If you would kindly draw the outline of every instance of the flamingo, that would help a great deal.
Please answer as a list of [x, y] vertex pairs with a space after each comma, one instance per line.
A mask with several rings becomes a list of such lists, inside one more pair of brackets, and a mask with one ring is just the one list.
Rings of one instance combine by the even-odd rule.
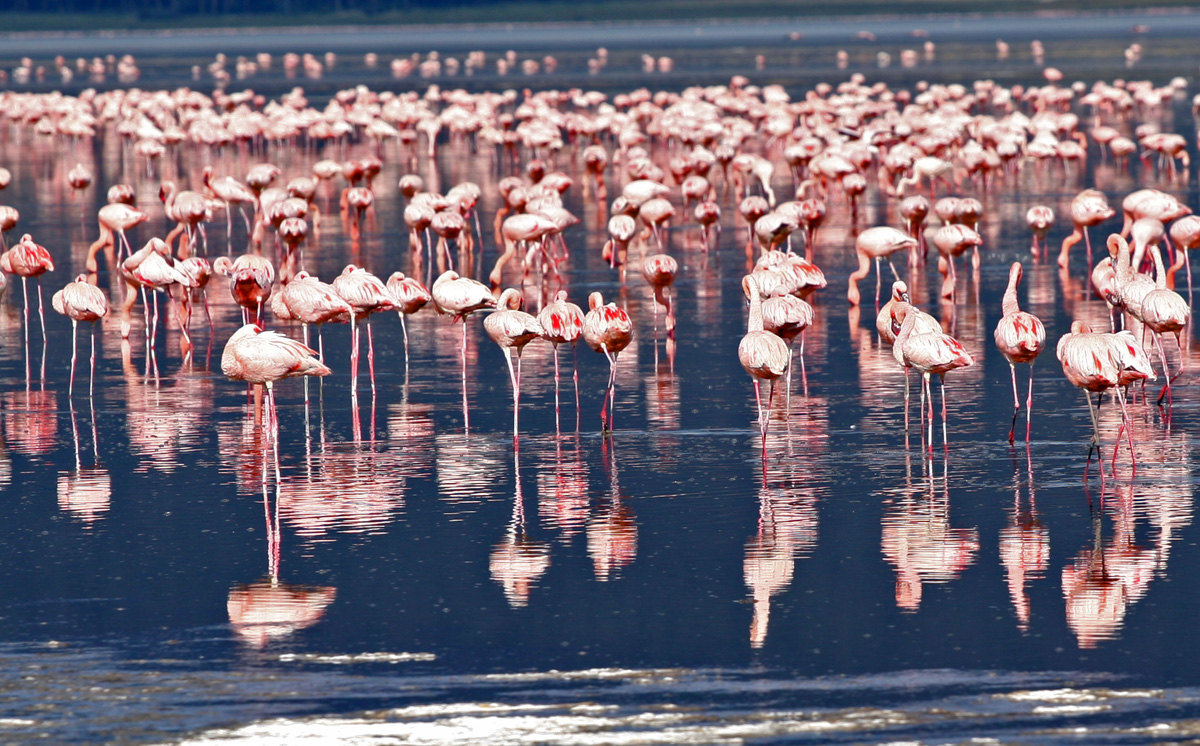
[[[604, 304], [603, 294], [597, 291], [589, 294], [589, 311], [585, 314], [582, 332], [584, 339], [594, 351], [603, 353], [608, 361], [610, 368], [604, 401], [600, 413], [602, 434], [609, 435], [613, 432], [612, 422], [615, 417], [615, 393], [616, 363], [619, 353], [629, 345], [633, 338], [633, 325], [626, 311], [613, 303]], [[612, 410], [611, 416], [609, 412], [610, 406]]]
[[538, 313], [538, 321], [543, 330], [543, 336], [552, 344], [554, 351], [556, 432], [558, 431], [559, 401], [559, 378], [558, 345], [569, 342], [575, 355], [573, 380], [575, 390], [577, 430], [579, 417], [579, 401], [577, 351], [577, 341], [583, 333], [584, 313], [579, 306], [567, 300], [568, 295], [565, 290], [558, 290], [553, 300], [544, 306]]
[[[850, 305], [859, 306], [860, 298], [857, 282], [869, 275], [871, 259], [875, 262], [877, 279], [875, 305], [878, 307], [881, 281], [880, 272], [881, 260], [887, 256], [891, 265], [890, 254], [906, 250], [912, 252], [916, 250], [917, 240], [900, 230], [889, 226], [876, 226], [863, 231], [856, 239], [856, 250], [859, 266], [849, 277], [847, 296]], [[893, 275], [897, 274], [892, 266]]]
[[1200, 216], [1188, 215], [1172, 223], [1168, 232], [1170, 238], [1175, 244], [1179, 255], [1167, 272], [1167, 287], [1174, 288], [1174, 276], [1180, 266], [1185, 266], [1187, 271], [1189, 299], [1192, 295], [1192, 276], [1190, 268], [1189, 251], [1200, 247]]
[[1033, 379], [1032, 365], [1036, 357], [1043, 351], [1045, 344], [1045, 327], [1037, 316], [1020, 310], [1017, 295], [1017, 289], [1023, 274], [1021, 262], [1014, 262], [1010, 267], [1008, 284], [1002, 302], [1003, 315], [994, 332], [995, 344], [1010, 365], [1014, 399], [1014, 414], [1008, 437], [1009, 444], [1013, 443], [1016, 418], [1020, 406], [1015, 368], [1016, 363], [1030, 363], [1030, 370], [1027, 400], [1027, 423], [1026, 442], [1029, 442], [1031, 427], [1032, 388]]
[[949, 371], [974, 364], [974, 359], [957, 339], [939, 331], [917, 331], [920, 320], [917, 314], [908, 312], [911, 306], [900, 305], [893, 313], [896, 320], [900, 322], [893, 345], [893, 356], [901, 366], [914, 368], [923, 374], [922, 399], [922, 413], [925, 417], [925, 400], [929, 400], [927, 448], [932, 452], [933, 420], [931, 374], [939, 375], [942, 391], [943, 446], [947, 444], [946, 402], [943, 376]]
[[48, 251], [45, 247], [34, 242], [30, 234], [25, 233], [17, 244], [0, 255], [0, 271], [9, 274], [15, 274], [21, 278], [24, 304], [25, 340], [28, 344], [29, 300], [26, 280], [31, 277], [37, 282], [38, 294], [38, 309], [44, 346], [46, 342], [46, 333], [40, 276], [46, 272], [54, 270], [54, 263]]
[[250, 310], [255, 310], [255, 323], [261, 323], [263, 307], [271, 295], [275, 277], [274, 267], [268, 258], [255, 254], [244, 254], [233, 260], [226, 256], [219, 257], [211, 263], [213, 271], [231, 278], [230, 292], [236, 303], [242, 307], [243, 323], [250, 323], [248, 315]]
[[316, 352], [302, 343], [275, 332], [265, 331], [255, 324], [245, 324], [230, 337], [224, 348], [221, 361], [221, 371], [230, 379], [265, 386], [267, 395], [269, 431], [273, 434], [277, 432], [278, 420], [273, 391], [274, 383], [285, 378], [307, 376], [327, 376], [332, 371], [315, 357]]
[[284, 285], [279, 293], [272, 296], [272, 310], [277, 318], [291, 318], [299, 321], [303, 324], [305, 338], [303, 343], [308, 344], [308, 325], [312, 324], [317, 326], [319, 360], [324, 361], [321, 327], [324, 323], [347, 321], [353, 312], [349, 303], [339, 295], [333, 286], [324, 282], [302, 270], [295, 275], [291, 281]]
[[[1139, 378], [1154, 378], [1153, 371], [1140, 363], [1135, 341], [1129, 332], [1111, 333], [1095, 333], [1085, 322], [1077, 320], [1071, 324], [1070, 332], [1059, 339], [1056, 350], [1056, 355], [1069, 382], [1082, 390], [1089, 407], [1093, 428], [1092, 448], [1100, 448], [1100, 435], [1096, 408], [1104, 391], [1114, 389], [1122, 410], [1123, 425], [1128, 422], [1124, 393], [1121, 388], [1123, 371], [1132, 380]], [[1097, 405], [1093, 406], [1088, 392], [1097, 392]]]
[[672, 305], [668, 290], [673, 283], [678, 270], [678, 263], [674, 258], [666, 254], [655, 254], [643, 260], [641, 268], [642, 275], [652, 289], [656, 303], [655, 308], [655, 328], [657, 316], [657, 305], [662, 305], [665, 311], [666, 327], [668, 338], [674, 339], [676, 322]]
[[1070, 215], [1074, 228], [1073, 232], [1063, 240], [1057, 264], [1064, 269], [1068, 266], [1070, 248], [1083, 239], [1087, 248], [1087, 262], [1091, 266], [1091, 246], [1087, 228], [1101, 223], [1115, 215], [1115, 211], [1110, 207], [1104, 194], [1097, 189], [1085, 189], [1075, 196], [1071, 204]]
[[78, 321], [92, 322], [91, 345], [91, 377], [89, 383], [89, 396], [93, 394], [95, 365], [95, 322], [107, 316], [109, 309], [107, 297], [101, 289], [88, 283], [86, 274], [79, 274], [75, 280], [52, 295], [52, 306], [56, 312], [69, 317], [72, 322], [72, 352], [68, 396], [73, 395], [73, 385], [76, 362], [76, 337]]
[[[484, 318], [484, 328], [488, 335], [501, 349], [506, 359], [513, 389], [513, 435], [514, 447], [518, 447], [518, 414], [520, 395], [521, 367], [521, 353], [526, 345], [544, 334], [544, 330], [535, 317], [521, 309], [523, 302], [521, 291], [514, 288], [508, 288], [501, 295], [497, 303], [496, 310]], [[513, 359], [514, 353], [517, 361], [514, 370]]]
[[406, 316], [415, 313], [427, 304], [433, 298], [428, 290], [416, 277], [408, 277], [402, 272], [396, 271], [391, 274], [386, 282], [387, 288], [396, 304], [396, 309], [401, 321], [405, 349], [406, 365], [407, 365], [409, 345], [406, 324]]
[[[1160, 406], [1164, 395], [1168, 396], [1168, 403], [1171, 404], [1171, 381], [1182, 373], [1182, 367], [1186, 358], [1183, 354], [1181, 332], [1186, 326], [1190, 317], [1190, 309], [1186, 301], [1176, 292], [1167, 288], [1161, 253], [1157, 246], [1151, 246], [1150, 251], [1155, 264], [1156, 272], [1155, 279], [1156, 287], [1142, 297], [1138, 318], [1153, 331], [1164, 373], [1165, 384], [1157, 400]], [[1174, 377], [1171, 376], [1161, 338], [1163, 333], [1173, 333], [1180, 347], [1181, 355], [1181, 367]]]
[[396, 309], [395, 301], [384, 283], [375, 275], [353, 264], [348, 264], [343, 271], [331, 284], [336, 293], [350, 305], [351, 345], [350, 368], [352, 398], [357, 395], [357, 378], [360, 342], [357, 321], [359, 317], [365, 319], [368, 341], [368, 361], [372, 395], [376, 394], [373, 339], [370, 317], [373, 313]]
[[120, 202], [105, 204], [98, 212], [98, 220], [100, 235], [89, 247], [85, 265], [87, 271], [94, 274], [97, 270], [96, 253], [104, 247], [113, 247], [115, 243], [114, 233], [120, 240], [124, 253], [118, 247], [118, 259], [133, 253], [125, 231], [149, 219], [149, 215], [133, 206]]
[[[765, 450], [770, 401], [773, 396], [774, 382], [788, 370], [791, 354], [789, 347], [782, 337], [765, 330], [760, 292], [755, 279], [752, 275], [743, 276], [742, 291], [749, 300], [749, 313], [746, 332], [739, 344], [738, 357], [743, 367], [752, 378], [754, 386], [760, 431]], [[772, 385], [767, 408], [768, 412], [764, 412], [761, 399], [760, 380], [770, 381]]]
[[207, 201], [200, 193], [189, 190], [178, 190], [174, 182], [165, 180], [160, 187], [159, 197], [164, 205], [164, 211], [168, 218], [176, 222], [177, 226], [169, 232], [165, 240], [168, 245], [185, 232], [188, 239], [188, 245], [184, 249], [181, 238], [177, 252], [180, 258], [186, 258], [195, 244], [197, 230], [203, 239], [206, 248], [206, 240], [202, 223], [208, 218], [208, 208]]
[[231, 241], [232, 229], [232, 218], [231, 209], [234, 204], [238, 205], [240, 212], [245, 223], [248, 234], [252, 232], [250, 220], [244, 209], [245, 204], [255, 205], [257, 201], [256, 193], [240, 181], [231, 176], [213, 177], [214, 171], [213, 166], [206, 166], [202, 173], [202, 183], [214, 196], [225, 204], [227, 221], [227, 239]]
[[464, 429], [469, 431], [469, 420], [466, 378], [466, 317], [473, 312], [485, 308], [495, 308], [496, 301], [488, 287], [474, 279], [461, 277], [454, 270], [447, 270], [437, 277], [430, 290], [435, 309], [441, 314], [450, 315], [463, 324], [461, 348], [461, 359]]
[[1049, 206], [1039, 204], [1029, 208], [1025, 215], [1025, 221], [1032, 233], [1031, 253], [1035, 259], [1041, 259], [1047, 250], [1046, 236], [1049, 230], [1053, 225], [1056, 216]]

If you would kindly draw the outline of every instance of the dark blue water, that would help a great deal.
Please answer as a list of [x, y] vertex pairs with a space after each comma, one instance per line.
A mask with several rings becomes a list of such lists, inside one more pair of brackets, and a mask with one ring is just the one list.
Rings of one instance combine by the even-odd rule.
[[[1023, 305], [1045, 321], [1051, 346], [1076, 317], [1102, 323], [1106, 309], [1084, 286], [1084, 252], [1077, 248], [1069, 275], [1030, 261], [1024, 209], [1042, 201], [1059, 214], [1050, 245], [1062, 241], [1071, 197], [1093, 184], [1116, 206], [1130, 190], [1152, 184], [1197, 206], [1196, 179], [1176, 183], [1136, 160], [1125, 173], [1097, 156], [1081, 169], [1029, 169], [986, 191], [963, 185], [986, 204], [983, 262], [977, 278], [963, 277], [956, 306], [938, 306], [933, 267], [919, 269], [915, 301], [942, 317], [979, 363], [947, 376], [949, 447], [926, 452], [916, 428], [904, 437], [902, 372], [874, 334], [870, 277], [860, 318], [843, 301], [855, 229], [898, 222], [893, 206], [871, 186], [856, 225], [835, 198], [815, 256], [827, 276], [788, 404], [776, 399], [763, 454], [751, 385], [735, 354], [746, 323], [739, 281], [747, 268], [744, 227], [728, 194], [718, 248], [705, 254], [694, 223], [672, 228], [667, 249], [679, 260], [676, 341], [669, 343], [645, 283], [632, 267], [624, 289], [599, 255], [605, 220], [581, 192], [582, 168], [570, 144], [550, 162], [576, 179], [566, 204], [583, 222], [567, 232], [566, 288], [580, 304], [593, 289], [630, 309], [636, 340], [619, 358], [614, 435], [601, 437], [598, 413], [608, 369], [586, 346], [578, 351], [582, 403], [577, 431], [569, 349], [563, 349], [561, 434], [556, 434], [552, 348], [536, 342], [525, 353], [519, 450], [512, 445], [510, 388], [502, 355], [472, 317], [467, 333], [469, 432], [463, 417], [458, 326], [426, 310], [410, 319], [407, 359], [396, 318], [376, 319], [376, 395], [363, 372], [352, 406], [346, 326], [326, 329], [324, 347], [334, 373], [322, 382], [280, 384], [278, 457], [243, 387], [220, 375], [219, 354], [240, 318], [221, 277], [209, 287], [215, 330], [196, 312], [191, 357], [181, 356], [179, 329], [169, 324], [148, 355], [139, 306], [125, 345], [115, 317], [103, 323], [95, 395], [66, 395], [71, 326], [48, 308], [46, 349], [34, 314], [27, 347], [15, 277], [0, 315], [0, 414], [3, 436], [0, 602], [0, 741], [121, 742], [340, 740], [352, 742], [875, 742], [1134, 743], [1190, 739], [1200, 707], [1193, 577], [1200, 563], [1193, 520], [1193, 434], [1200, 425], [1191, 328], [1169, 421], [1151, 386], [1132, 403], [1134, 452], [1122, 445], [1110, 470], [1120, 417], [1107, 401], [1101, 411], [1105, 481], [1088, 455], [1090, 420], [1049, 350], [1036, 362], [1032, 442], [1005, 442], [1012, 409], [1009, 368], [991, 343], [1010, 262], [1026, 261]], [[0, 148], [14, 179], [0, 200], [21, 210], [19, 228], [53, 251], [57, 270], [42, 279], [46, 298], [79, 272], [108, 184], [134, 182], [152, 221], [133, 230], [135, 247], [169, 228], [154, 197], [163, 178], [198, 187], [201, 166], [240, 176], [256, 161], [279, 162], [287, 177], [309, 173], [313, 162], [375, 154], [370, 140], [306, 151], [282, 145], [173, 150], [151, 167], [111, 130], [79, 143], [43, 136], [6, 121]], [[484, 275], [495, 257], [496, 180], [510, 169], [491, 147], [442, 144], [437, 157], [385, 142], [374, 224], [356, 245], [337, 217], [336, 193], [323, 197], [322, 235], [306, 246], [305, 266], [328, 281], [351, 260], [382, 276], [411, 267], [397, 178], [416, 172], [443, 189], [467, 179], [483, 186]], [[846, 72], [832, 66], [836, 38], [812, 52], [813, 64], [773, 65], [797, 50], [780, 39], [749, 48], [714, 43], [701, 61], [681, 48], [674, 74], [646, 74], [630, 51], [589, 85], [611, 91], [727, 80], [729, 71], [788, 83], [796, 100], [810, 76], [878, 75], [907, 86], [997, 64], [969, 41], [979, 25], [926, 20], [946, 53], [913, 69], [877, 68], [874, 48], [861, 40]], [[1125, 68], [1120, 31], [1142, 20], [1120, 16], [1104, 57], [1046, 26], [1047, 57], [1111, 78], [1146, 73], [1158, 85], [1195, 70], [1195, 62], [1146, 49], [1143, 68]], [[346, 58], [321, 81], [265, 70], [246, 83], [267, 94], [351, 78], [380, 90], [424, 89], [425, 81], [389, 77], [386, 58], [374, 73]], [[1120, 127], [1148, 121], [1193, 137], [1188, 91]], [[1040, 70], [1016, 38], [1005, 76], [1035, 84]], [[247, 245], [238, 222], [230, 239], [219, 216], [209, 226], [210, 253]], [[75, 161], [92, 167], [96, 184], [77, 194], [64, 181]], [[577, 67], [529, 79], [538, 88], [587, 77]], [[142, 77], [210, 87], [160, 70], [147, 49]], [[204, 59], [185, 49], [164, 65], [206, 64], [222, 47], [216, 36]], [[117, 300], [120, 281], [104, 266], [98, 280]], [[789, 192], [787, 170], [777, 166], [774, 188]], [[1181, 42], [1152, 21], [1165, 49]], [[772, 63], [758, 74], [752, 56], [761, 49]], [[495, 87], [525, 85], [513, 72]], [[297, 338], [300, 328], [268, 323]]]

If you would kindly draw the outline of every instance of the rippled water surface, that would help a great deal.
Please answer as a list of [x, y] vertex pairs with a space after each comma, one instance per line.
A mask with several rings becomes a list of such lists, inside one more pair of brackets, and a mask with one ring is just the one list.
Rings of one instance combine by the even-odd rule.
[[[278, 452], [255, 418], [253, 397], [220, 373], [220, 351], [241, 320], [223, 277], [209, 285], [213, 330], [196, 310], [189, 356], [172, 318], [148, 351], [140, 303], [124, 343], [117, 312], [99, 329], [95, 394], [88, 398], [86, 329], [74, 397], [67, 396], [71, 325], [47, 307], [45, 347], [35, 315], [26, 329], [17, 277], [0, 308], [0, 542], [0, 741], [194, 742], [327, 740], [438, 743], [882, 742], [1137, 743], [1194, 738], [1200, 722], [1193, 455], [1200, 419], [1191, 328], [1169, 418], [1150, 386], [1130, 404], [1136, 472], [1127, 445], [1112, 457], [1121, 419], [1107, 400], [1101, 411], [1105, 482], [1087, 451], [1091, 428], [1084, 404], [1049, 351], [1035, 365], [1032, 442], [1006, 443], [1013, 404], [1008, 366], [991, 342], [1011, 261], [1025, 261], [1022, 304], [1045, 321], [1051, 347], [1077, 317], [1104, 325], [1106, 308], [1087, 288], [1082, 247], [1067, 272], [1031, 260], [1024, 210], [1044, 202], [1059, 214], [1050, 245], [1067, 236], [1070, 200], [1086, 185], [1104, 190], [1113, 205], [1142, 185], [1167, 190], [1196, 207], [1195, 178], [1171, 181], [1150, 162], [1118, 168], [1093, 145], [1088, 163], [1033, 165], [985, 189], [965, 181], [960, 191], [984, 202], [982, 267], [960, 277], [956, 304], [939, 303], [933, 262], [913, 273], [914, 301], [937, 314], [978, 362], [947, 377], [949, 447], [924, 450], [918, 428], [904, 436], [903, 373], [874, 331], [873, 276], [860, 315], [844, 302], [856, 231], [899, 222], [894, 202], [871, 184], [854, 217], [836, 193], [814, 253], [827, 278], [789, 397], [776, 396], [765, 442], [759, 437], [753, 389], [736, 356], [746, 317], [740, 282], [749, 265], [736, 200], [714, 168], [724, 227], [714, 251], [704, 251], [695, 222], [675, 221], [666, 247], [679, 261], [673, 341], [637, 268], [646, 248], [635, 243], [624, 288], [600, 255], [608, 215], [586, 194], [578, 146], [571, 143], [545, 160], [574, 179], [565, 204], [582, 222], [568, 230], [561, 284], [581, 304], [594, 289], [629, 309], [637, 331], [618, 363], [614, 435], [602, 438], [598, 413], [608, 372], [603, 357], [580, 345], [580, 411], [574, 405], [571, 350], [561, 349], [562, 403], [556, 430], [553, 348], [535, 341], [524, 354], [519, 448], [514, 449], [509, 381], [503, 357], [474, 316], [467, 322], [464, 420], [459, 326], [427, 309], [408, 319], [408, 357], [396, 317], [374, 320], [376, 392], [361, 371], [356, 406], [350, 392], [348, 327], [324, 330], [328, 379], [280, 383]], [[228, 92], [251, 88], [268, 102], [297, 85], [322, 109], [335, 91], [361, 83], [373, 90], [595, 88], [608, 94], [726, 83], [734, 73], [781, 86], [798, 101], [816, 80], [844, 81], [853, 73], [911, 90], [919, 81], [1041, 83], [1028, 43], [1036, 36], [1068, 80], [1148, 79], [1160, 86], [1198, 69], [1187, 16], [1004, 19], [1013, 56], [995, 61], [995, 29], [980, 21], [894, 22], [861, 39], [854, 24], [705, 29], [700, 43], [669, 26], [673, 48], [639, 48], [615, 29], [512, 37], [517, 69], [496, 74], [497, 40], [475, 28], [445, 50], [487, 49], [479, 75], [392, 78], [390, 61], [432, 45], [368, 36], [288, 32], [271, 68], [231, 75]], [[468, 179], [482, 186], [483, 250], [472, 271], [484, 277], [496, 258], [497, 180], [515, 170], [504, 149], [443, 140], [432, 161], [423, 145], [363, 137], [324, 146], [173, 147], [152, 163], [104, 122], [93, 139], [59, 140], [3, 119], [0, 161], [14, 177], [0, 199], [21, 211], [17, 229], [51, 249], [57, 269], [41, 278], [45, 299], [81, 271], [108, 185], [130, 182], [152, 220], [130, 231], [135, 247], [169, 229], [156, 196], [163, 179], [199, 189], [202, 166], [240, 177], [257, 161], [275, 161], [289, 179], [323, 158], [381, 157], [374, 216], [356, 241], [338, 215], [336, 183], [320, 191], [321, 229], [305, 243], [304, 266], [329, 281], [350, 261], [385, 277], [395, 269], [430, 277], [429, 263], [414, 268], [397, 179], [412, 172], [440, 191]], [[157, 35], [101, 50], [103, 39], [57, 40], [66, 57], [133, 50], [143, 71], [136, 85], [211, 88], [214, 54], [249, 54], [241, 37], [182, 35], [176, 48]], [[1127, 132], [1148, 120], [1195, 141], [1188, 84], [1174, 98], [1115, 123]], [[342, 52], [320, 79], [281, 71], [280, 52]], [[245, 228], [218, 215], [207, 227], [210, 255], [246, 249]], [[49, 69], [45, 81], [9, 79], [13, 90], [50, 90], [60, 83], [43, 39], [13, 42]], [[746, 140], [777, 163], [772, 185], [785, 200], [793, 187], [778, 145]], [[560, 69], [523, 77], [519, 62], [553, 53]], [[585, 63], [600, 42], [614, 47], [607, 69], [589, 77]], [[68, 93], [125, 85], [82, 74], [63, 85]], [[116, 303], [124, 285], [102, 259], [98, 281]], [[78, 162], [96, 175], [91, 187], [72, 190], [65, 175]], [[676, 54], [673, 72], [644, 72], [645, 54]], [[647, 146], [664, 169], [680, 146]], [[915, 68], [898, 65], [903, 48], [921, 50]], [[525, 284], [528, 306], [540, 303], [536, 277]], [[1136, 41], [1145, 51], [1129, 68], [1124, 51]], [[266, 324], [298, 339], [300, 328], [268, 320]], [[930, 60], [917, 28], [939, 44]], [[381, 55], [377, 69], [363, 66], [362, 51]], [[849, 49], [847, 69], [834, 65], [836, 49]], [[610, 169], [610, 198], [625, 177]], [[1120, 213], [1092, 238], [1119, 228]]]

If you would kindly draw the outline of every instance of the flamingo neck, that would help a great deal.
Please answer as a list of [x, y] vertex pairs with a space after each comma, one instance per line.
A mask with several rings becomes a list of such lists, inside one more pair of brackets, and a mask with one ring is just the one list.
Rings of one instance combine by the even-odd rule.
[[1017, 290], [1018, 282], [1018, 277], [1015, 273], [1010, 276], [1008, 285], [1002, 299], [1002, 311], [1005, 316], [1020, 312]]
[[747, 330], [749, 332], [764, 331], [764, 325], [761, 305], [762, 303], [759, 293], [756, 290], [750, 294], [750, 303]]

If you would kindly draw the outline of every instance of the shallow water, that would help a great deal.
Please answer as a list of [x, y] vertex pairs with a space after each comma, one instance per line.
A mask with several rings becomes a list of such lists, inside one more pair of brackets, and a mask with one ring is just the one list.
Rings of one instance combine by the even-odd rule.
[[[127, 345], [114, 318], [103, 324], [94, 397], [86, 397], [86, 352], [74, 397], [66, 396], [71, 326], [48, 309], [45, 349], [34, 316], [25, 346], [21, 291], [13, 286], [0, 315], [4, 573], [0, 574], [0, 740], [159, 742], [342, 740], [353, 742], [905, 742], [1136, 743], [1193, 738], [1200, 713], [1193, 575], [1200, 563], [1193, 525], [1193, 437], [1200, 415], [1190, 372], [1177, 381], [1171, 418], [1138, 395], [1132, 409], [1137, 473], [1124, 446], [1104, 484], [1088, 455], [1089, 415], [1049, 352], [1036, 363], [1032, 442], [1005, 442], [1013, 407], [1008, 367], [991, 342], [1010, 262], [1026, 261], [1023, 304], [1045, 321], [1051, 346], [1076, 317], [1103, 323], [1105, 307], [1086, 290], [1081, 248], [1065, 278], [1052, 263], [1030, 264], [1024, 209], [1045, 201], [1061, 216], [1049, 239], [1058, 245], [1071, 197], [1088, 184], [1104, 189], [1113, 205], [1136, 187], [1153, 184], [1197, 205], [1194, 183], [1174, 184], [1136, 161], [1128, 174], [1097, 158], [1084, 169], [1032, 169], [986, 193], [982, 269], [960, 281], [957, 306], [938, 306], [932, 268], [919, 270], [914, 299], [942, 317], [979, 363], [947, 376], [949, 447], [925, 451], [918, 428], [904, 438], [903, 374], [874, 332], [870, 277], [860, 319], [848, 312], [844, 296], [853, 230], [898, 221], [888, 201], [870, 190], [855, 227], [845, 204], [836, 201], [818, 239], [816, 259], [827, 275], [789, 402], [775, 401], [763, 455], [751, 386], [735, 355], [744, 320], [744, 228], [728, 195], [718, 250], [704, 253], [694, 224], [674, 226], [667, 241], [682, 267], [675, 285], [678, 326], [673, 344], [635, 266], [623, 288], [599, 255], [605, 226], [567, 149], [553, 164], [577, 178], [566, 204], [583, 221], [565, 234], [572, 253], [564, 282], [575, 301], [598, 289], [630, 309], [637, 337], [619, 360], [614, 436], [600, 437], [598, 413], [608, 366], [586, 347], [578, 352], [581, 399], [577, 429], [569, 350], [562, 350], [561, 434], [556, 436], [552, 348], [536, 342], [525, 352], [519, 450], [512, 447], [510, 387], [502, 356], [473, 317], [467, 335], [468, 432], [459, 367], [460, 328], [426, 310], [410, 319], [407, 358], [396, 318], [376, 319], [376, 395], [363, 370], [352, 408], [346, 327], [324, 330], [330, 378], [280, 384], [278, 462], [244, 389], [218, 372], [222, 345], [241, 321], [221, 278], [209, 288], [215, 330], [196, 312], [192, 357], [181, 357], [179, 329], [168, 324], [149, 355], [138, 309]], [[131, 181], [154, 219], [133, 231], [136, 246], [168, 229], [155, 200], [160, 179], [198, 186], [202, 164], [239, 176], [261, 159], [305, 175], [315, 160], [373, 154], [372, 142], [316, 151], [177, 150], [150, 167], [111, 131], [92, 142], [59, 144], [6, 123], [0, 157], [15, 178], [1, 198], [21, 211], [20, 227], [54, 252], [57, 270], [44, 278], [46, 298], [79, 271], [108, 184]], [[725, 82], [733, 72], [787, 85], [794, 99], [818, 76], [841, 80], [854, 71], [898, 85], [975, 75], [1035, 84], [1039, 71], [1023, 46], [1003, 69], [968, 42], [987, 32], [975, 24], [926, 20], [940, 35], [938, 58], [908, 69], [876, 67], [876, 51], [898, 52], [899, 36], [872, 45], [816, 23], [809, 58], [783, 38], [678, 51], [675, 73], [642, 73], [637, 50], [616, 51], [605, 73], [589, 79], [577, 66], [595, 49], [576, 45], [562, 72], [528, 78], [537, 87], [651, 88]], [[396, 179], [412, 171], [443, 189], [468, 178], [482, 185], [484, 226], [495, 215], [502, 157], [444, 143], [435, 162], [392, 141], [383, 146], [374, 226], [355, 244], [326, 194], [321, 236], [306, 247], [305, 266], [328, 281], [350, 260], [382, 276], [411, 266]], [[1195, 71], [1196, 61], [1162, 51], [1182, 42], [1153, 20], [1142, 68], [1123, 66], [1134, 16], [1081, 22], [1113, 27], [1106, 57], [1074, 39], [1075, 23], [1032, 22], [1066, 76], [1145, 77], [1160, 83]], [[359, 82], [389, 91], [428, 85], [345, 59], [319, 81], [267, 69], [240, 83], [270, 96], [303, 84], [320, 106], [322, 91]], [[217, 36], [203, 58], [189, 48], [157, 70], [151, 49], [138, 56], [144, 79], [186, 84], [190, 67], [225, 49]], [[209, 252], [247, 245], [236, 217], [230, 238], [220, 217], [209, 226]], [[1193, 137], [1187, 95], [1163, 108], [1163, 126]], [[76, 194], [64, 178], [76, 160], [92, 166], [97, 183]], [[1105, 459], [1111, 459], [1120, 418], [1106, 402], [1101, 419]], [[486, 75], [470, 85], [521, 87], [523, 77]], [[856, 52], [846, 72], [831, 64], [837, 45]], [[495, 259], [495, 240], [485, 227], [483, 274]], [[791, 189], [782, 167], [773, 184], [782, 195]], [[100, 286], [120, 289], [105, 265]]]

